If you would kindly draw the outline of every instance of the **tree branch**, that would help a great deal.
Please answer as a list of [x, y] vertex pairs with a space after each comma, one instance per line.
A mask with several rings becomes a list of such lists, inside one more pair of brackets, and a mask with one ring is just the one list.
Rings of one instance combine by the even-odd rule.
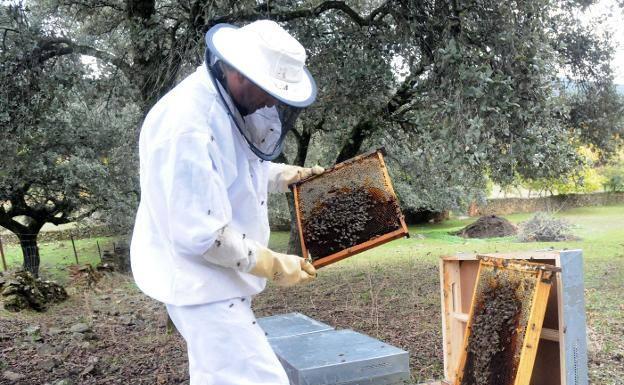
[[369, 16], [362, 16], [343, 1], [325, 1], [314, 7], [291, 10], [270, 8], [270, 2], [261, 4], [251, 11], [247, 10], [214, 18], [204, 27], [204, 31], [217, 24], [222, 23], [230, 23], [244, 21], [254, 21], [265, 18], [270, 15], [271, 19], [284, 22], [304, 18], [316, 18], [329, 11], [340, 11], [355, 23], [360, 26], [368, 26], [380, 24], [382, 19], [392, 11], [389, 0], [370, 12]]
[[296, 128], [293, 128], [291, 131], [293, 135], [294, 135], [297, 140], [297, 141], [301, 140], [301, 133], [298, 132]]
[[105, 8], [109, 7], [118, 11], [124, 11], [125, 9], [121, 4], [117, 2], [97, 0], [82, 1], [72, 0], [66, 0], [61, 2], [58, 4], [65, 6], [76, 6], [88, 8]]
[[7, 214], [4, 208], [0, 207], [0, 226], [5, 228], [10, 231], [16, 234], [23, 233], [27, 233], [27, 227], [14, 220], [10, 214]]
[[374, 124], [382, 119], [394, 119], [393, 115], [404, 110], [403, 106], [407, 104], [411, 99], [416, 91], [415, 87], [419, 76], [425, 71], [425, 65], [421, 63], [419, 67], [413, 70], [400, 86], [395, 93], [382, 108], [363, 118], [352, 128], [336, 159], [336, 163], [340, 163], [357, 155], [365, 139], [379, 127]]
[[125, 0], [126, 10], [127, 16], [132, 19], [133, 18], [138, 18], [143, 21], [147, 21], [154, 14], [156, 9], [155, 0]]
[[47, 37], [40, 40], [39, 48], [35, 49], [31, 54], [22, 60], [23, 66], [27, 66], [30, 63], [44, 64], [42, 63], [53, 58], [71, 54], [80, 54], [94, 57], [114, 65], [120, 69], [128, 76], [131, 71], [131, 66], [123, 60], [113, 55], [90, 46], [78, 44], [66, 37]]

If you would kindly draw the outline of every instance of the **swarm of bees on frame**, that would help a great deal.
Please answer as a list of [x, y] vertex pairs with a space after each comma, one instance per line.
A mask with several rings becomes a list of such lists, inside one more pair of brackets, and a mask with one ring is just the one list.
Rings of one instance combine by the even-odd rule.
[[530, 309], [532, 296], [535, 289], [535, 279], [520, 276], [517, 272], [487, 268], [480, 275], [479, 284], [468, 344], [467, 357], [461, 385], [510, 385], [514, 382], [519, 361], [519, 354], [524, 337]]

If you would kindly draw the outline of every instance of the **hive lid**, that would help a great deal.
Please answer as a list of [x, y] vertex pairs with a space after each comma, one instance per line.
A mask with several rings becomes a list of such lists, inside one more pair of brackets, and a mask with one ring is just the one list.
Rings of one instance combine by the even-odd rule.
[[405, 380], [409, 379], [409, 353], [400, 349], [368, 336], [349, 330], [332, 330], [270, 340], [272, 346], [288, 375], [292, 385], [361, 384], [403, 384]]
[[258, 319], [258, 323], [265, 332], [268, 339], [282, 338], [287, 337], [330, 330], [334, 329], [330, 326], [299, 313], [294, 312], [292, 313], [264, 317]]

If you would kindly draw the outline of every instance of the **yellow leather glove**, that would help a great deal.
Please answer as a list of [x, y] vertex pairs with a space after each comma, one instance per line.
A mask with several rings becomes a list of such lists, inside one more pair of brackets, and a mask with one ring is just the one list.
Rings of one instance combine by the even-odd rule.
[[269, 172], [269, 192], [288, 192], [289, 190], [288, 186], [293, 183], [297, 182], [312, 175], [322, 174], [326, 170], [322, 167], [317, 165], [310, 168], [306, 168], [302, 167], [283, 164], [274, 164], [276, 170], [279, 171], [273, 173]]
[[275, 252], [266, 248], [259, 248], [255, 265], [248, 273], [266, 278], [279, 286], [287, 287], [309, 282], [316, 278], [316, 271], [312, 264], [302, 258], [295, 255], [284, 254]]

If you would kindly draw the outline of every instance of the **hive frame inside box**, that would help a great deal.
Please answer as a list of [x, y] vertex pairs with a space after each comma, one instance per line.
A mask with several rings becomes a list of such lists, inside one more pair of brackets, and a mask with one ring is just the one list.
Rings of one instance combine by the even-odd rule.
[[[588, 385], [586, 329], [582, 254], [582, 250], [568, 250], [566, 251], [551, 251], [481, 254], [485, 256], [510, 259], [520, 259], [552, 265], [561, 268], [561, 272], [556, 273], [550, 293], [531, 381], [532, 385]], [[440, 258], [441, 299], [445, 381], [453, 384], [463, 345], [465, 329], [479, 265], [478, 255], [471, 254]]]
[[[390, 241], [410, 235], [402, 215], [399, 216], [400, 225], [399, 229], [393, 231], [359, 244], [353, 246], [333, 254], [314, 260], [312, 263], [314, 267], [319, 268], [333, 263], [353, 255]], [[355, 157], [340, 163], [331, 168], [326, 170], [325, 173], [340, 169], [346, 166], [357, 162], [369, 157], [377, 157], [389, 192], [396, 198], [385, 163], [383, 159], [383, 149], [379, 149]], [[290, 186], [293, 193], [296, 217], [296, 220], [303, 258], [308, 259], [309, 253], [304, 240], [302, 222], [299, 203], [300, 185], [322, 175], [315, 175], [295, 183]]]
[[[474, 376], [475, 368], [469, 366], [468, 361], [472, 359], [473, 365], [479, 354], [468, 354], [476, 327], [482, 330], [483, 326], [478, 327], [474, 325], [476, 313], [483, 315], [487, 312], [482, 307], [486, 307], [486, 291], [495, 287], [500, 289], [500, 285], [517, 284], [512, 289], [514, 298], [519, 306], [514, 318], [515, 337], [517, 341], [501, 342], [512, 346], [506, 346], [502, 357], [508, 358], [505, 363], [497, 362], [503, 365], [507, 374], [497, 373], [502, 376], [511, 376], [498, 378], [497, 382], [505, 379], [516, 385], [529, 385], [548, 299], [553, 275], [560, 268], [540, 263], [484, 257], [479, 257], [480, 261], [477, 276], [478, 283], [473, 291], [473, 293], [460, 362], [456, 372], [455, 385], [463, 384], [464, 376]], [[493, 337], [488, 338], [490, 344], [495, 343]], [[490, 356], [490, 365], [497, 358]], [[485, 321], [493, 326], [497, 321]], [[501, 335], [502, 341], [506, 341]]]

